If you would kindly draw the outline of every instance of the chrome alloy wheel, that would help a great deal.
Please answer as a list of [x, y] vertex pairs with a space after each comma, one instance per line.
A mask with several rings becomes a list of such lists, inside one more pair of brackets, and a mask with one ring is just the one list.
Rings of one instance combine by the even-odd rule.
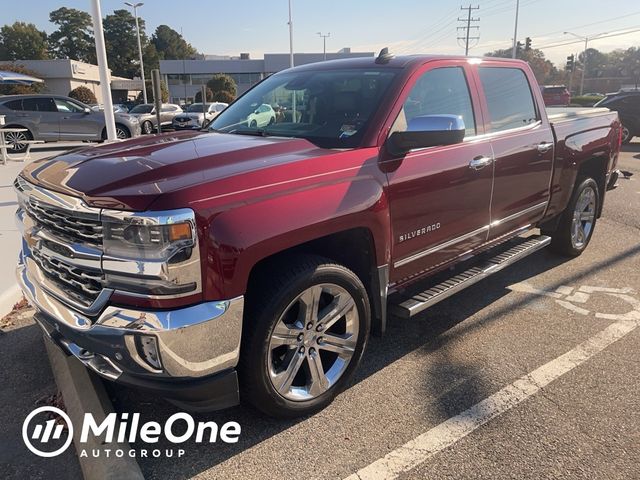
[[267, 367], [270, 380], [276, 391], [284, 398], [295, 401], [303, 401], [316, 398], [331, 388], [345, 372], [354, 354], [358, 338], [360, 318], [356, 304], [352, 296], [343, 288], [334, 284], [318, 284], [304, 290], [285, 310], [274, 326], [269, 342]]
[[116, 138], [121, 139], [125, 139], [129, 138], [129, 134], [128, 133], [124, 128], [116, 126]]
[[627, 143], [630, 139], [630, 132], [628, 128], [623, 125], [622, 128], [621, 142], [623, 143]]
[[29, 138], [25, 132], [6, 132], [5, 135], [5, 140], [7, 144], [11, 147], [11, 150], [20, 151], [24, 149], [27, 145], [25, 142], [29, 140]]
[[571, 238], [572, 244], [575, 249], [582, 249], [588, 240], [592, 230], [595, 221], [596, 211], [596, 200], [597, 196], [595, 190], [589, 186], [582, 191], [575, 205], [571, 230]]

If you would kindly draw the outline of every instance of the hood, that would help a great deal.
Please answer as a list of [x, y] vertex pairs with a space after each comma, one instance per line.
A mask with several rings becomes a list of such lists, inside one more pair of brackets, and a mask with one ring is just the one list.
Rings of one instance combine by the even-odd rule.
[[278, 138], [202, 132], [177, 132], [160, 135], [145, 136], [123, 142], [76, 149], [54, 157], [33, 162], [26, 166], [22, 174], [28, 181], [49, 189], [85, 199], [87, 204], [97, 207], [131, 210], [145, 210], [161, 195], [194, 186], [288, 162], [330, 154], [331, 150], [321, 149], [303, 139]]

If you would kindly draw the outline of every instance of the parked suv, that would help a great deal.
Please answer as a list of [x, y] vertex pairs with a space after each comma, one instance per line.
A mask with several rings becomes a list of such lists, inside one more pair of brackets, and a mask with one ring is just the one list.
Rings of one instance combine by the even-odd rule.
[[548, 86], [540, 86], [543, 97], [545, 106], [568, 106], [570, 103], [571, 95], [566, 86], [562, 85], [552, 85]]
[[630, 91], [623, 91], [608, 94], [605, 98], [599, 101], [595, 106], [609, 108], [610, 110], [617, 111], [623, 126], [622, 129], [622, 143], [628, 143], [632, 140], [634, 136], [640, 136], [640, 90], [632, 90]]
[[218, 115], [223, 110], [229, 105], [227, 103], [215, 102], [214, 103], [206, 104], [203, 109], [203, 103], [195, 103], [189, 106], [186, 111], [175, 116], [172, 123], [173, 128], [177, 130], [182, 129], [199, 129]]
[[[137, 117], [140, 123], [142, 132], [144, 134], [149, 134], [156, 130], [157, 130], [157, 119], [156, 110], [154, 104], [139, 104], [132, 108], [129, 112], [130, 115]], [[171, 126], [174, 117], [184, 112], [179, 105], [173, 104], [161, 104], [160, 118], [161, 126]]]
[[[18, 153], [26, 150], [27, 146], [23, 141], [34, 140], [42, 140], [46, 142], [83, 140], [92, 141], [98, 141], [106, 139], [106, 133], [104, 113], [94, 111], [88, 106], [76, 100], [65, 96], [49, 95], [9, 95], [0, 97], [0, 115], [5, 115], [5, 128], [25, 128], [27, 132], [13, 132], [5, 134], [6, 141], [12, 146], [9, 152]], [[124, 113], [115, 113], [116, 131], [118, 139], [124, 139], [140, 135], [140, 125], [135, 117]]]

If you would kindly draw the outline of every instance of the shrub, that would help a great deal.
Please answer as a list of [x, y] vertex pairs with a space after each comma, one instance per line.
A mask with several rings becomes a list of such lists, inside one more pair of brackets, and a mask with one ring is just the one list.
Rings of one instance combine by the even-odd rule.
[[230, 103], [234, 101], [235, 99], [235, 95], [230, 92], [226, 91], [218, 91], [213, 94], [212, 99], [214, 101], [226, 103]]
[[[213, 101], [213, 93], [211, 89], [207, 87], [206, 90], [205, 96], [206, 98], [206, 102], [210, 102]], [[198, 91], [195, 95], [195, 102], [202, 102], [201, 96], [202, 97], [201, 91]]]
[[571, 98], [571, 104], [577, 106], [581, 106], [590, 107], [594, 105], [604, 97], [598, 96], [577, 96]]
[[97, 99], [93, 92], [88, 88], [84, 86], [79, 86], [69, 92], [68, 96], [81, 102], [85, 104], [89, 104], [89, 105], [98, 103]]

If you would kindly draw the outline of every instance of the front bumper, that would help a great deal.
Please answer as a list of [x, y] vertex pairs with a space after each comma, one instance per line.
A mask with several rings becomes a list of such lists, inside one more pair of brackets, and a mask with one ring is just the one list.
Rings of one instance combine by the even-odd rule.
[[67, 353], [73, 355], [86, 366], [106, 379], [152, 391], [178, 404], [204, 410], [225, 408], [238, 403], [238, 385], [235, 367], [238, 363], [242, 327], [243, 297], [222, 301], [207, 302], [179, 309], [154, 311], [108, 306], [94, 318], [88, 317], [69, 307], [55, 297], [47, 287], [49, 283], [29, 254], [29, 248], [24, 241], [17, 270], [18, 281], [28, 301], [37, 311], [35, 319], [50, 339]]

